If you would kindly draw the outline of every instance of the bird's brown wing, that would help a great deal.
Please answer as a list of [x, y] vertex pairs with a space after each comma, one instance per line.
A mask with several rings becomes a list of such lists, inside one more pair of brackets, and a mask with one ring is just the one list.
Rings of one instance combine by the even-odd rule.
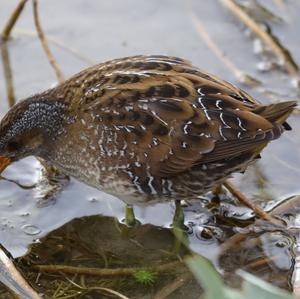
[[155, 56], [137, 56], [137, 57], [118, 60], [91, 68], [90, 73], [86, 72], [71, 81], [82, 85], [80, 91], [80, 100], [72, 104], [73, 108], [79, 109], [81, 114], [93, 115], [93, 120], [99, 124], [99, 130], [106, 130], [114, 133], [115, 140], [104, 146], [122, 149], [122, 155], [128, 162], [133, 173], [137, 176], [155, 176], [166, 177], [173, 176], [188, 170], [192, 167], [199, 164], [235, 156], [269, 140], [274, 128], [272, 124], [264, 118], [252, 112], [260, 106], [257, 102], [244, 92], [223, 81], [202, 72], [185, 61], [173, 57]]

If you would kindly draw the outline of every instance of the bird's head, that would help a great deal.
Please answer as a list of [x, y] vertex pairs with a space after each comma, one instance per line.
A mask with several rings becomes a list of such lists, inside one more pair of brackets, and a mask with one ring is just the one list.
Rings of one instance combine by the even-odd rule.
[[0, 173], [11, 163], [19, 160], [30, 155], [41, 156], [46, 149], [45, 145], [50, 144], [59, 135], [63, 132], [65, 124], [68, 118], [65, 113], [65, 104], [61, 101], [51, 100], [39, 97], [33, 97], [20, 102], [11, 108], [1, 121], [0, 124]]

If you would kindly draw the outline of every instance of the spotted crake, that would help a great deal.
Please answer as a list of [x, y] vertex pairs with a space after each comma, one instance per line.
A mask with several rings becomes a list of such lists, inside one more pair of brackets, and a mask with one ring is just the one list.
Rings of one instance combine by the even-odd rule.
[[268, 105], [262, 105], [246, 93], [226, 82], [203, 72], [188, 62], [179, 58], [164, 56], [135, 56], [109, 61], [84, 70], [58, 86], [20, 102], [12, 108], [2, 120], [0, 126], [0, 162], [2, 171], [9, 163], [33, 154], [51, 163], [63, 172], [106, 192], [113, 194], [128, 203], [134, 204], [185, 198], [194, 198], [209, 190], [215, 185], [223, 182], [231, 173], [244, 171], [248, 164], [256, 158], [268, 142], [279, 137], [284, 130], [289, 130], [290, 126], [285, 121], [295, 106], [295, 102], [286, 102]]

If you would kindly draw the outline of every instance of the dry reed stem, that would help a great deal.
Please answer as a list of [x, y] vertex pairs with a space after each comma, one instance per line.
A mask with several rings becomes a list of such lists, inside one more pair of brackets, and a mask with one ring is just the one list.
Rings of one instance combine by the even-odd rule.
[[221, 256], [230, 249], [237, 246], [238, 244], [242, 242], [247, 238], [247, 234], [238, 233], [232, 236], [223, 243], [220, 245], [219, 250], [219, 254], [217, 255]]
[[86, 289], [88, 291], [99, 291], [109, 293], [110, 295], [114, 295], [116, 297], [122, 299], [130, 299], [130, 298], [114, 290], [108, 288], [102, 287], [91, 287]]
[[233, 0], [222, 0], [223, 4], [237, 17], [253, 32], [266, 44], [272, 49], [272, 50], [284, 63], [286, 71], [293, 77], [299, 79], [299, 70], [297, 65], [288, 50], [283, 47], [277, 38], [274, 37], [271, 33], [266, 31], [250, 16]]
[[263, 210], [262, 208], [255, 204], [250, 200], [235, 187], [232, 183], [227, 180], [226, 180], [223, 185], [229, 190], [232, 195], [236, 197], [239, 201], [254, 211], [257, 216], [262, 219], [270, 222], [277, 225], [282, 223], [276, 219]]
[[262, 84], [259, 81], [248, 75], [247, 75], [236, 67], [231, 60], [228, 59], [217, 45], [209, 34], [200, 20], [193, 12], [190, 12], [191, 18], [194, 26], [197, 32], [201, 37], [206, 44], [212, 51], [222, 62], [234, 75], [237, 79], [239, 81], [252, 87], [255, 86]]
[[7, 42], [10, 36], [11, 32], [23, 9], [27, 1], [28, 0], [21, 0], [17, 6], [12, 13], [2, 31], [0, 36], [1, 38], [0, 45], [1, 49], [1, 54], [3, 65], [4, 74], [6, 85], [6, 89], [9, 107], [13, 106], [15, 103], [15, 97], [12, 77], [12, 73], [7, 44]]
[[1, 34], [1, 38], [4, 40], [8, 40], [10, 36], [11, 31], [13, 28], [21, 13], [27, 1], [28, 0], [21, 0], [13, 12], [8, 20], [8, 21], [4, 27], [4, 28]]
[[10, 62], [8, 49], [6, 40], [2, 40], [0, 43], [1, 56], [3, 65], [3, 69], [6, 87], [6, 90], [9, 107], [12, 107], [15, 103], [15, 96], [13, 83], [11, 66]]
[[112, 276], [128, 276], [132, 275], [138, 271], [143, 270], [150, 270], [156, 272], [163, 272], [168, 271], [175, 268], [180, 265], [184, 265], [180, 262], [176, 261], [165, 264], [157, 266], [150, 267], [136, 268], [115, 268], [109, 269], [105, 268], [101, 269], [101, 268], [78, 267], [63, 265], [39, 265], [33, 266], [33, 268], [42, 272], [55, 273], [60, 273], [58, 272], [73, 274], [81, 274], [99, 276], [103, 277]]
[[[80, 285], [76, 283], [72, 280], [71, 280], [67, 277], [65, 277], [68, 281], [72, 285], [86, 292], [87, 293], [91, 291], [99, 291], [108, 293], [117, 297], [121, 299], [129, 299], [128, 297], [116, 291], [109, 288], [101, 287], [88, 287], [84, 285]], [[54, 297], [59, 292], [55, 292], [55, 294], [51, 297]]]
[[34, 21], [37, 32], [43, 48], [46, 54], [50, 64], [54, 70], [59, 83], [60, 83], [64, 82], [64, 78], [59, 66], [54, 57], [49, 47], [47, 39], [42, 29], [39, 17], [38, 10], [38, 2], [37, 0], [33, 0], [33, 9]]
[[193, 279], [193, 275], [189, 272], [188, 273], [184, 273], [179, 276], [173, 281], [162, 288], [162, 289], [157, 292], [153, 298], [154, 299], [164, 299], [168, 297], [178, 289], [188, 282], [189, 281]]
[[281, 257], [278, 256], [274, 256], [272, 257], [268, 257], [262, 258], [258, 260], [253, 261], [242, 267], [242, 269], [249, 271], [250, 269], [254, 269], [265, 265], [277, 260]]
[[[52, 42], [52, 44], [61, 49], [68, 52], [78, 59], [87, 64], [88, 66], [96, 64], [96, 62], [91, 60], [75, 49], [72, 48], [68, 46], [62, 41], [56, 38], [50, 37], [48, 35], [47, 39], [50, 45]], [[15, 33], [17, 35], [23, 35], [33, 37], [38, 37], [38, 35], [36, 31], [20, 28], [16, 28]]]

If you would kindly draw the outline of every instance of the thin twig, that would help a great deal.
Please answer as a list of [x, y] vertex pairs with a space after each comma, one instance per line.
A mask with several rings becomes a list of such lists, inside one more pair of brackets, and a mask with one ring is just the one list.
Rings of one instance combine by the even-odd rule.
[[14, 105], [15, 103], [15, 97], [12, 76], [12, 72], [10, 62], [8, 49], [7, 45], [7, 41], [9, 38], [12, 30], [22, 11], [27, 1], [28, 0], [21, 0], [11, 15], [3, 29], [1, 35], [0, 48], [1, 46], [1, 54], [3, 65], [4, 75], [6, 84], [6, 88], [8, 101], [10, 107]]
[[108, 293], [113, 295], [121, 299], [128, 299], [130, 298], [114, 290], [108, 288], [100, 287], [89, 287], [85, 290], [89, 292], [90, 291], [98, 291], [96, 290]]
[[27, 1], [28, 0], [21, 0], [13, 12], [5, 26], [1, 34], [1, 38], [4, 40], [8, 40], [10, 36], [11, 31], [13, 28], [21, 13]]
[[[96, 62], [86, 57], [78, 51], [72, 48], [67, 45], [62, 41], [56, 38], [52, 37], [48, 35], [47, 37], [49, 44], [53, 44], [57, 47], [61, 49], [70, 53], [80, 60], [87, 64], [88, 65], [92, 65], [96, 64]], [[20, 28], [16, 28], [15, 33], [17, 35], [23, 35], [33, 37], [37, 37], [38, 35], [36, 31]]]
[[67, 277], [65, 277], [70, 283], [71, 284], [80, 289], [87, 292], [94, 291], [99, 291], [106, 292], [115, 296], [121, 299], [129, 299], [128, 297], [114, 290], [108, 288], [102, 287], [90, 287], [82, 286], [76, 283], [72, 280], [71, 280]]
[[80, 274], [91, 275], [104, 277], [111, 276], [128, 276], [132, 275], [138, 271], [148, 269], [155, 272], [163, 272], [168, 271], [177, 267], [180, 265], [184, 265], [180, 262], [177, 261], [157, 266], [138, 268], [116, 268], [110, 269], [106, 268], [100, 269], [101, 268], [78, 267], [63, 265], [37, 265], [33, 266], [33, 268], [42, 272], [54, 273], [63, 272], [61, 273]]
[[38, 10], [38, 2], [37, 0], [33, 0], [33, 7], [34, 21], [38, 35], [39, 38], [41, 42], [43, 48], [46, 54], [50, 64], [53, 68], [59, 82], [60, 83], [64, 82], [64, 78], [59, 66], [54, 57], [51, 51], [46, 37], [42, 29], [39, 17]]
[[66, 286], [63, 286], [63, 282], [60, 282], [57, 288], [54, 293], [53, 295], [52, 293], [51, 299], [57, 299], [70, 298], [74, 297], [78, 295], [80, 293], [77, 291], [75, 291], [75, 296], [74, 296], [74, 292], [73, 294], [66, 295], [67, 293], [73, 285], [81, 289], [81, 286], [78, 285], [72, 280], [76, 279], [77, 275], [76, 273], [71, 281], [68, 277], [64, 275], [64, 276], [69, 283], [70, 281], [70, 284]]
[[258, 267], [265, 266], [263, 265], [269, 264], [269, 263], [279, 259], [281, 257], [277, 256], [273, 256], [271, 257], [267, 257], [263, 258], [253, 261], [242, 267], [242, 269], [247, 270], [254, 269]]
[[13, 83], [11, 66], [10, 62], [8, 49], [6, 40], [2, 40], [1, 42], [0, 40], [1, 56], [3, 65], [3, 69], [6, 86], [7, 98], [9, 106], [10, 107], [12, 107], [15, 103], [15, 99], [14, 88]]
[[227, 180], [224, 182], [224, 186], [229, 190], [232, 195], [236, 197], [239, 201], [254, 211], [257, 216], [262, 219], [270, 222], [274, 224], [281, 224], [281, 222], [280, 222], [276, 219], [263, 210], [262, 208], [255, 204], [250, 200], [235, 187], [232, 183]]
[[247, 235], [246, 234], [238, 233], [228, 239], [223, 243], [219, 246], [219, 254], [217, 255], [221, 256], [230, 249], [237, 246], [240, 243], [244, 241], [247, 237]]
[[173, 281], [162, 288], [162, 289], [157, 292], [153, 298], [154, 299], [164, 299], [166, 298], [193, 278], [192, 273], [191, 275], [190, 271], [179, 276]]
[[271, 33], [266, 31], [249, 15], [233, 0], [221, 0], [228, 9], [237, 17], [252, 31], [263, 41], [268, 45], [279, 58], [283, 60], [286, 69], [289, 74], [293, 77], [299, 79], [299, 70], [297, 65], [293, 58], [287, 49], [283, 47], [283, 46], [276, 37], [274, 37]]

